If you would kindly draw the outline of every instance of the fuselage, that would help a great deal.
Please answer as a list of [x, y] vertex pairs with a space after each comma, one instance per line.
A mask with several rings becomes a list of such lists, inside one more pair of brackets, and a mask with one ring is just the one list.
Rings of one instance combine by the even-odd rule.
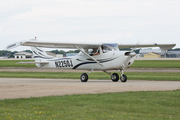
[[[99, 47], [98, 50], [98, 54], [94, 55], [93, 55], [90, 57], [81, 52], [78, 55], [69, 57], [59, 58], [51, 57], [35, 59], [37, 63], [38, 62], [49, 62], [49, 64], [36, 64], [37, 67], [46, 68], [56, 68], [73, 69], [90, 70], [94, 69], [95, 70], [112, 70], [123, 69], [129, 67], [134, 61], [134, 57], [126, 54], [129, 51], [120, 51], [116, 49], [115, 51], [114, 49], [107, 51], [109, 52], [103, 52], [103, 51], [102, 47]], [[99, 64], [91, 58], [92, 57], [97, 60], [100, 64]], [[88, 50], [83, 50], [86, 51]]]

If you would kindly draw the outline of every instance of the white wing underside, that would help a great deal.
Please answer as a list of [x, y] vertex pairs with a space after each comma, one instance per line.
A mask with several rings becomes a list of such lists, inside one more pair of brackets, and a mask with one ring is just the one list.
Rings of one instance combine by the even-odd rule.
[[150, 47], [160, 47], [161, 50], [164, 51], [168, 50], [174, 47], [175, 46], [177, 45], [175, 44], [158, 44], [154, 43], [156, 44], [118, 44], [118, 47], [121, 48], [137, 48]]
[[100, 44], [86, 44], [72, 43], [66, 43], [52, 42], [46, 42], [32, 41], [28, 41], [20, 45], [25, 46], [33, 46], [37, 47], [52, 48], [58, 48], [73, 49], [77, 49], [76, 45], [77, 46], [81, 48], [94, 48], [102, 45]]
[[[53, 42], [48, 42], [32, 41], [23, 41], [25, 42], [20, 42], [7, 46], [7, 49], [16, 48], [14, 47], [23, 46], [30, 46], [37, 47], [52, 48], [56, 48], [73, 49], [82, 48], [86, 49], [87, 48], [95, 48], [100, 46], [103, 44], [96, 44], [82, 43], [84, 44], [78, 43], [69, 43]], [[173, 48], [176, 44], [118, 44], [118, 47], [121, 48], [134, 48], [151, 47], [161, 47], [159, 48], [163, 51]]]

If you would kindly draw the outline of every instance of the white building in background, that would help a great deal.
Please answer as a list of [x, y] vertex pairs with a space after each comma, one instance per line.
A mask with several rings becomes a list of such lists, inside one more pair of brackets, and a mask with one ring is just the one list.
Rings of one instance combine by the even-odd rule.
[[56, 54], [56, 57], [61, 58], [63, 58], [63, 54]]
[[14, 55], [15, 59], [20, 59], [33, 58], [33, 57], [32, 53], [24, 52], [18, 52], [20, 53], [15, 53]]

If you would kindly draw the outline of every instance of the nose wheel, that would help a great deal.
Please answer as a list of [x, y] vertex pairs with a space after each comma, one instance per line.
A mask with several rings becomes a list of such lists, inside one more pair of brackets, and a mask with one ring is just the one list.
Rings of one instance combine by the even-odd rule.
[[127, 76], [124, 74], [122, 74], [120, 78], [121, 82], [126, 82], [127, 80]]
[[126, 82], [127, 81], [127, 77], [123, 72], [123, 70], [120, 70], [121, 76], [120, 78], [121, 82]]

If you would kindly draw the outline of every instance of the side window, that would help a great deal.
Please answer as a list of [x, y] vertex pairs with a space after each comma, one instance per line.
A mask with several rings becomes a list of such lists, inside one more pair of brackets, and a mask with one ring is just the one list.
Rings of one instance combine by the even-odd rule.
[[106, 52], [111, 51], [111, 49], [107, 46], [106, 45], [102, 45], [102, 49], [103, 53], [108, 53]]
[[101, 46], [103, 53], [105, 53], [111, 51], [119, 51], [118, 44], [104, 44]]
[[99, 55], [100, 53], [99, 49], [98, 48], [94, 48], [92, 49], [88, 49], [89, 55], [92, 56]]

